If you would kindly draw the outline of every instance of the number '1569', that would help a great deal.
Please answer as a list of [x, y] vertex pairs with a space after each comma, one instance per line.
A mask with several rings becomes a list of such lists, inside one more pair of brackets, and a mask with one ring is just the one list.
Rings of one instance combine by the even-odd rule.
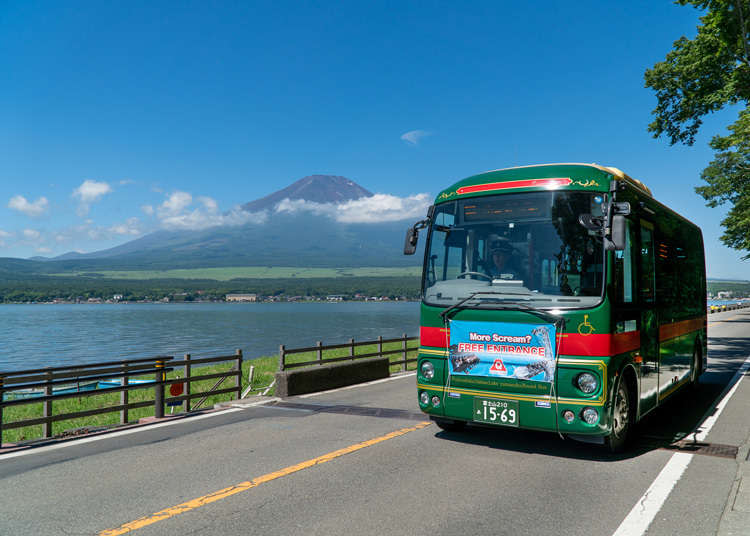
[[515, 423], [517, 417], [516, 410], [507, 408], [484, 405], [483, 408], [483, 419], [491, 421], [499, 421], [503, 423]]

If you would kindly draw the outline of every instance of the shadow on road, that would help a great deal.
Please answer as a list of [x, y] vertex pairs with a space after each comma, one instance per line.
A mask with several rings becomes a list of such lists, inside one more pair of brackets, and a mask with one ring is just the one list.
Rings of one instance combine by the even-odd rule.
[[[600, 461], [615, 461], [635, 457], [659, 449], [677, 450], [675, 443], [688, 437], [699, 425], [706, 416], [712, 413], [719, 401], [719, 397], [750, 352], [750, 339], [729, 337], [710, 337], [709, 342], [709, 366], [700, 379], [698, 388], [694, 391], [685, 391], [669, 399], [640, 422], [638, 428], [638, 437], [628, 452], [616, 455], [608, 453], [603, 446], [583, 443], [568, 438], [564, 439], [554, 433], [470, 425], [464, 432], [454, 433], [440, 431], [435, 434], [438, 438], [497, 449], [559, 457]], [[686, 451], [690, 448], [680, 447]], [[744, 376], [750, 376], [748, 371]]]

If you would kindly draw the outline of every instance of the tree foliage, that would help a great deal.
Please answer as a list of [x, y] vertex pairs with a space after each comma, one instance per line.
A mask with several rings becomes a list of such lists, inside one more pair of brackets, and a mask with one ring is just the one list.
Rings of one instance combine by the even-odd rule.
[[716, 151], [715, 158], [702, 173], [701, 178], [708, 184], [695, 189], [713, 207], [729, 202], [733, 206], [722, 223], [726, 230], [721, 240], [732, 248], [750, 252], [750, 112], [747, 108], [750, 96], [750, 0], [676, 0], [679, 5], [690, 5], [705, 11], [695, 39], [688, 39], [684, 36], [677, 40], [663, 62], [658, 63], [645, 73], [645, 84], [656, 92], [657, 105], [653, 112], [654, 120], [648, 127], [655, 137], [666, 136], [672, 144], [681, 143], [692, 145], [705, 115], [719, 110], [728, 105], [744, 105], [737, 121], [729, 127], [730, 134], [726, 136], [715, 136], [709, 144]]
[[[722, 241], [730, 247], [740, 250], [750, 251], [750, 110], [746, 109], [741, 112], [737, 121], [729, 127], [730, 136], [715, 136], [709, 145], [717, 152], [715, 158], [703, 172], [701, 177], [708, 185], [696, 187], [696, 191], [708, 201], [709, 206], [714, 207], [724, 203], [730, 203], [732, 207], [722, 222], [725, 232], [722, 236]], [[744, 258], [750, 258], [750, 252]]]

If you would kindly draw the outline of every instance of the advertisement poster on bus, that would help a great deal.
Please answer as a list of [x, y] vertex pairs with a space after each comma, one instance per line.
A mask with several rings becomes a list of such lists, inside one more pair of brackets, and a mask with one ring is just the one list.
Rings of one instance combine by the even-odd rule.
[[451, 375], [477, 376], [507, 378], [540, 382], [553, 382], [555, 370], [556, 330], [554, 324], [530, 324], [450, 321], [450, 330], [449, 367]]

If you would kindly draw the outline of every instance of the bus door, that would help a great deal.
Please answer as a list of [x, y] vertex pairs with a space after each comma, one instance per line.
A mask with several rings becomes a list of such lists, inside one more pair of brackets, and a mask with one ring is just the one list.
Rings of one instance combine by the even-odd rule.
[[639, 272], [640, 316], [640, 336], [641, 342], [640, 355], [642, 360], [641, 371], [641, 415], [658, 405], [659, 377], [659, 324], [656, 306], [655, 291], [654, 229], [653, 224], [644, 220], [640, 220], [640, 268]]

